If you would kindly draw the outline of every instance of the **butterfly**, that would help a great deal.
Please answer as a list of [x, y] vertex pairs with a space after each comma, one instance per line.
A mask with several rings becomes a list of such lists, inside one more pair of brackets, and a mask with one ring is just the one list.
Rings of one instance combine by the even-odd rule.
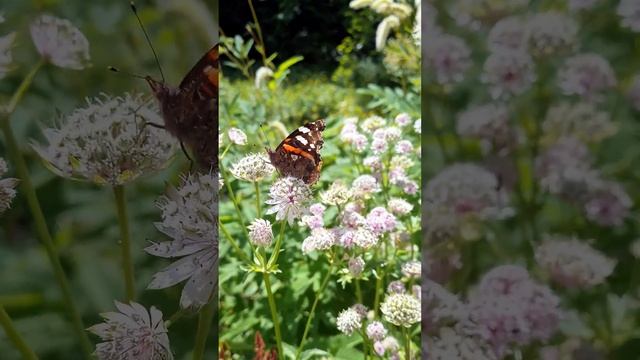
[[194, 155], [199, 165], [207, 169], [217, 169], [218, 153], [218, 105], [219, 75], [218, 44], [208, 50], [188, 73], [177, 87], [170, 86], [163, 81], [158, 81], [149, 76], [144, 77], [159, 102], [164, 122], [164, 128], [179, 140], [183, 150], [186, 155], [185, 145]]
[[321, 119], [316, 121], [308, 123], [296, 129], [290, 134], [277, 146], [275, 150], [266, 149], [272, 165], [284, 176], [290, 176], [298, 178], [311, 185], [319, 179], [322, 162], [320, 151], [324, 142], [322, 136], [322, 132], [325, 128], [325, 121]]

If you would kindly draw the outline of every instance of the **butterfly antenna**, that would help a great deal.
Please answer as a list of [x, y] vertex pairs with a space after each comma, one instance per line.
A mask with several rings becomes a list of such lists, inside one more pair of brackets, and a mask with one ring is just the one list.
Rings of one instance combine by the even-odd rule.
[[267, 136], [263, 128], [264, 123], [260, 123], [259, 127], [259, 131], [262, 136], [263, 139], [266, 144], [265, 148], [266, 147], [269, 147], [269, 141]]
[[120, 73], [126, 75], [136, 78], [145, 80], [145, 77], [141, 75], [135, 74], [130, 72], [119, 70], [121, 69], [112, 66], [108, 66], [107, 68], [108, 70], [116, 73]]
[[148, 34], [140, 17], [139, 16], [135, 3], [131, 0], [130, 5], [132, 10], [143, 32], [147, 42], [151, 49], [153, 54], [163, 82], [165, 82], [165, 78], [159, 59], [155, 50]]

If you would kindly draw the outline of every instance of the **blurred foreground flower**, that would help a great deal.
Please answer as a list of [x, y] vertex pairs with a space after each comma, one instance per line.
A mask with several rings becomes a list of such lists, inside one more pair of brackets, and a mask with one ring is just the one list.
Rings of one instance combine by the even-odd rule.
[[[15, 188], [18, 183], [18, 179], [12, 178], [8, 178], [6, 179], [0, 179], [0, 214], [1, 214], [10, 208], [12, 201], [16, 194]], [[5, 160], [2, 158], [0, 158], [0, 177], [4, 176], [8, 169]]]
[[88, 99], [86, 107], [77, 109], [63, 120], [60, 128], [44, 129], [44, 135], [49, 145], [34, 145], [34, 149], [47, 163], [52, 171], [63, 177], [86, 180], [99, 184], [120, 185], [130, 182], [143, 175], [157, 171], [165, 167], [174, 153], [176, 143], [165, 130], [145, 125], [147, 122], [162, 124], [162, 119], [153, 103], [141, 97], [127, 94], [123, 97], [113, 97], [105, 95], [99, 98]]
[[109, 312], [101, 314], [105, 322], [92, 326], [87, 330], [97, 335], [104, 341], [96, 345], [95, 354], [99, 360], [116, 360], [133, 359], [156, 360], [170, 360], [174, 358], [171, 352], [167, 329], [162, 318], [162, 312], [152, 306], [149, 311], [140, 304], [131, 301], [129, 305], [115, 301], [115, 305], [119, 312]]
[[161, 198], [158, 203], [162, 211], [162, 222], [155, 224], [158, 229], [173, 240], [154, 244], [144, 249], [149, 254], [165, 258], [181, 257], [177, 261], [154, 275], [148, 289], [161, 289], [169, 287], [188, 279], [182, 291], [180, 306], [184, 308], [194, 307], [198, 308], [207, 304], [212, 296], [217, 278], [218, 244], [217, 213], [217, 190], [218, 182], [212, 174], [187, 175], [180, 188], [169, 190], [167, 195]]
[[308, 211], [307, 204], [312, 195], [311, 188], [301, 180], [293, 177], [285, 177], [277, 180], [270, 188], [270, 197], [266, 202], [266, 204], [273, 206], [267, 210], [266, 214], [276, 214], [276, 220], [287, 220], [291, 226], [295, 219], [300, 217]]
[[545, 240], [535, 251], [535, 258], [538, 264], [548, 272], [553, 280], [562, 285], [567, 287], [580, 288], [588, 288], [603, 283], [608, 276], [613, 272], [616, 262], [608, 258], [598, 251], [594, 249], [584, 242], [575, 238], [567, 238], [560, 236], [550, 236], [548, 235]]
[[10, 33], [10, 34], [0, 37], [0, 79], [4, 78], [8, 72], [12, 69], [12, 52], [11, 52], [15, 38], [16, 33]]
[[42, 15], [30, 24], [30, 28], [32, 39], [39, 53], [46, 61], [63, 68], [81, 70], [87, 66], [90, 58], [88, 41], [81, 31], [76, 28], [70, 21], [49, 15]]
[[609, 63], [605, 58], [598, 54], [591, 53], [576, 55], [566, 60], [564, 66], [559, 70], [558, 81], [558, 85], [565, 95], [577, 95], [582, 97], [588, 101], [598, 101], [603, 95], [603, 93], [613, 88], [617, 83], [615, 75]]

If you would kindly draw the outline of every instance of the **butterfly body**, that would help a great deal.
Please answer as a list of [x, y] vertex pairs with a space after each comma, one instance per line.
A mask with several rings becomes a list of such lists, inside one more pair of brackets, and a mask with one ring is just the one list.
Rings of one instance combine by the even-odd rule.
[[167, 131], [173, 135], [194, 154], [199, 165], [206, 168], [217, 168], [218, 154], [218, 148], [217, 144], [218, 134], [218, 46], [216, 45], [205, 54], [185, 77], [177, 88], [148, 77], [146, 79], [160, 104], [162, 115], [165, 122], [164, 126]]
[[313, 184], [319, 179], [322, 162], [320, 151], [324, 143], [322, 136], [322, 132], [325, 128], [325, 122], [321, 119], [304, 125], [295, 130], [278, 145], [275, 150], [267, 149], [268, 154], [272, 165], [284, 176], [292, 176], [300, 179], [309, 184]]

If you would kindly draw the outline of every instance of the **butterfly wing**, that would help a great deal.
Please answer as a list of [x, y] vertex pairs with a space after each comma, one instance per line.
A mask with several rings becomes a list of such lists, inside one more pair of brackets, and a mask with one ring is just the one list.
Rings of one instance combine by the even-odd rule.
[[271, 162], [279, 171], [283, 176], [291, 176], [299, 178], [309, 184], [315, 183], [319, 177], [319, 171], [322, 164], [321, 156], [319, 152], [323, 145], [322, 135], [325, 125], [323, 119], [303, 125], [290, 134], [276, 147], [275, 151], [268, 151]]
[[196, 90], [204, 98], [217, 98], [219, 85], [218, 80], [219, 69], [218, 52], [218, 44], [216, 44], [200, 58], [200, 59], [187, 74], [180, 83], [179, 88], [184, 91]]

